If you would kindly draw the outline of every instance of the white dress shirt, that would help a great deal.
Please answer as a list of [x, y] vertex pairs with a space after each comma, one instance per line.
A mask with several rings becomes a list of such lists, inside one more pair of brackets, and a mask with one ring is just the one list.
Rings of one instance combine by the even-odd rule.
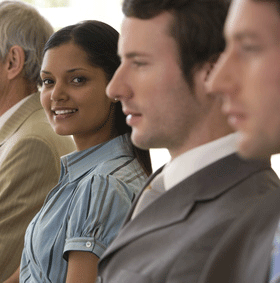
[[236, 142], [238, 133], [234, 133], [200, 146], [186, 152], [182, 154], [176, 158], [165, 165], [162, 172], [164, 175], [164, 181], [165, 191], [170, 189], [185, 179], [198, 171], [203, 168], [231, 154], [236, 152]]

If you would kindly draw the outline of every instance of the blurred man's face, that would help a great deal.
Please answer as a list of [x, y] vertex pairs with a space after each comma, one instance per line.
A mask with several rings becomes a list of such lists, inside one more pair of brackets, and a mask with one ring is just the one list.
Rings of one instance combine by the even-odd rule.
[[231, 6], [225, 25], [225, 33], [227, 44], [226, 50], [219, 60], [212, 77], [212, 91], [216, 91], [222, 93], [223, 97], [223, 111], [227, 114], [230, 125], [240, 132], [239, 149], [240, 154], [245, 157], [263, 157], [280, 152], [280, 16], [275, 5], [269, 2], [255, 2], [251, 0], [234, 0]]

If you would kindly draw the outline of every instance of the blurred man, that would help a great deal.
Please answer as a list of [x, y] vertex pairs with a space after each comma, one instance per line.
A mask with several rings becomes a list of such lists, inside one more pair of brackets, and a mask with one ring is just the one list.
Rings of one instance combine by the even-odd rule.
[[227, 47], [226, 51], [220, 59], [213, 76], [212, 86], [214, 91], [221, 92], [224, 97], [223, 111], [227, 115], [230, 125], [240, 132], [239, 145], [239, 153], [246, 158], [266, 157], [272, 154], [280, 152], [280, 63], [280, 28], [280, 1], [274, 1], [234, 0], [225, 26], [225, 33], [227, 41]]
[[120, 100], [127, 118], [127, 122], [132, 128], [132, 139], [135, 145], [144, 148], [167, 147], [171, 156], [171, 162], [154, 174], [134, 204], [118, 236], [102, 257], [99, 266], [99, 282], [198, 282], [207, 260], [233, 223], [238, 219], [255, 203], [279, 186], [279, 180], [271, 168], [268, 160], [247, 162], [239, 158], [235, 153], [235, 136], [221, 111], [220, 97], [210, 94], [208, 87], [208, 77], [217, 58], [224, 48], [224, 41], [222, 32], [227, 10], [227, 1], [217, 0], [183, 0], [179, 1], [125, 0], [123, 4], [124, 17], [119, 44], [119, 52], [122, 62], [109, 85], [107, 90], [109, 97]]
[[[224, 29], [227, 43], [227, 47], [216, 66], [210, 83], [212, 91], [221, 93], [223, 97], [223, 111], [228, 117], [228, 122], [239, 132], [238, 151], [244, 158], [266, 158], [275, 153], [280, 153], [280, 20], [280, 0], [234, 0], [231, 6]], [[243, 218], [238, 220], [232, 228], [220, 242], [220, 246], [207, 265], [206, 271], [203, 277], [208, 278], [208, 282], [227, 282], [250, 283], [267, 282], [268, 278], [273, 282], [280, 282], [280, 236], [279, 231], [275, 232], [279, 220], [280, 208], [280, 188], [266, 198], [262, 204], [258, 205], [246, 213]], [[273, 250], [271, 244], [273, 240], [275, 234]], [[218, 270], [225, 270], [222, 274]]]
[[0, 5], [0, 120], [0, 232], [0, 278], [1, 282], [10, 276], [19, 265], [23, 246], [23, 239], [26, 227], [43, 203], [45, 197], [51, 188], [58, 183], [60, 171], [60, 156], [75, 150], [71, 137], [61, 137], [55, 134], [48, 122], [40, 103], [38, 88], [40, 81], [39, 75], [43, 46], [53, 31], [49, 23], [32, 7], [21, 2], [13, 1], [2, 1]]

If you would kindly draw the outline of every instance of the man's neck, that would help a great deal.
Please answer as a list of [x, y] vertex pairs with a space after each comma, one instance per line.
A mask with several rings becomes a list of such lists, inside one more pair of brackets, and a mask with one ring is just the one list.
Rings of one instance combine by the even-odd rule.
[[231, 128], [224, 127], [223, 131], [219, 131], [217, 127], [215, 130], [211, 131], [211, 128], [206, 129], [199, 134], [199, 133], [193, 135], [188, 138], [185, 143], [181, 143], [181, 145], [177, 147], [172, 148], [168, 148], [169, 154], [170, 152], [171, 160], [172, 160], [186, 152], [208, 143], [212, 142], [228, 135], [234, 132], [232, 130]]
[[185, 135], [185, 139], [179, 141], [171, 147], [167, 147], [171, 156], [172, 160], [182, 154], [188, 151], [200, 146], [211, 142], [217, 140], [234, 132], [232, 128], [228, 124], [226, 116], [221, 112], [220, 107], [221, 109], [221, 104], [217, 101], [212, 107], [211, 111], [192, 128], [192, 130]]

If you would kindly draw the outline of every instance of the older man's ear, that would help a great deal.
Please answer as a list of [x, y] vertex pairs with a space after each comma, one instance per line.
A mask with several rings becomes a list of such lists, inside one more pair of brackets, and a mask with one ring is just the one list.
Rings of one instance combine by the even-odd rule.
[[7, 67], [7, 73], [8, 79], [12, 80], [13, 79], [19, 75], [22, 71], [24, 66], [25, 60], [25, 55], [24, 51], [20, 46], [16, 45], [11, 47], [6, 57], [5, 62], [5, 63]]

